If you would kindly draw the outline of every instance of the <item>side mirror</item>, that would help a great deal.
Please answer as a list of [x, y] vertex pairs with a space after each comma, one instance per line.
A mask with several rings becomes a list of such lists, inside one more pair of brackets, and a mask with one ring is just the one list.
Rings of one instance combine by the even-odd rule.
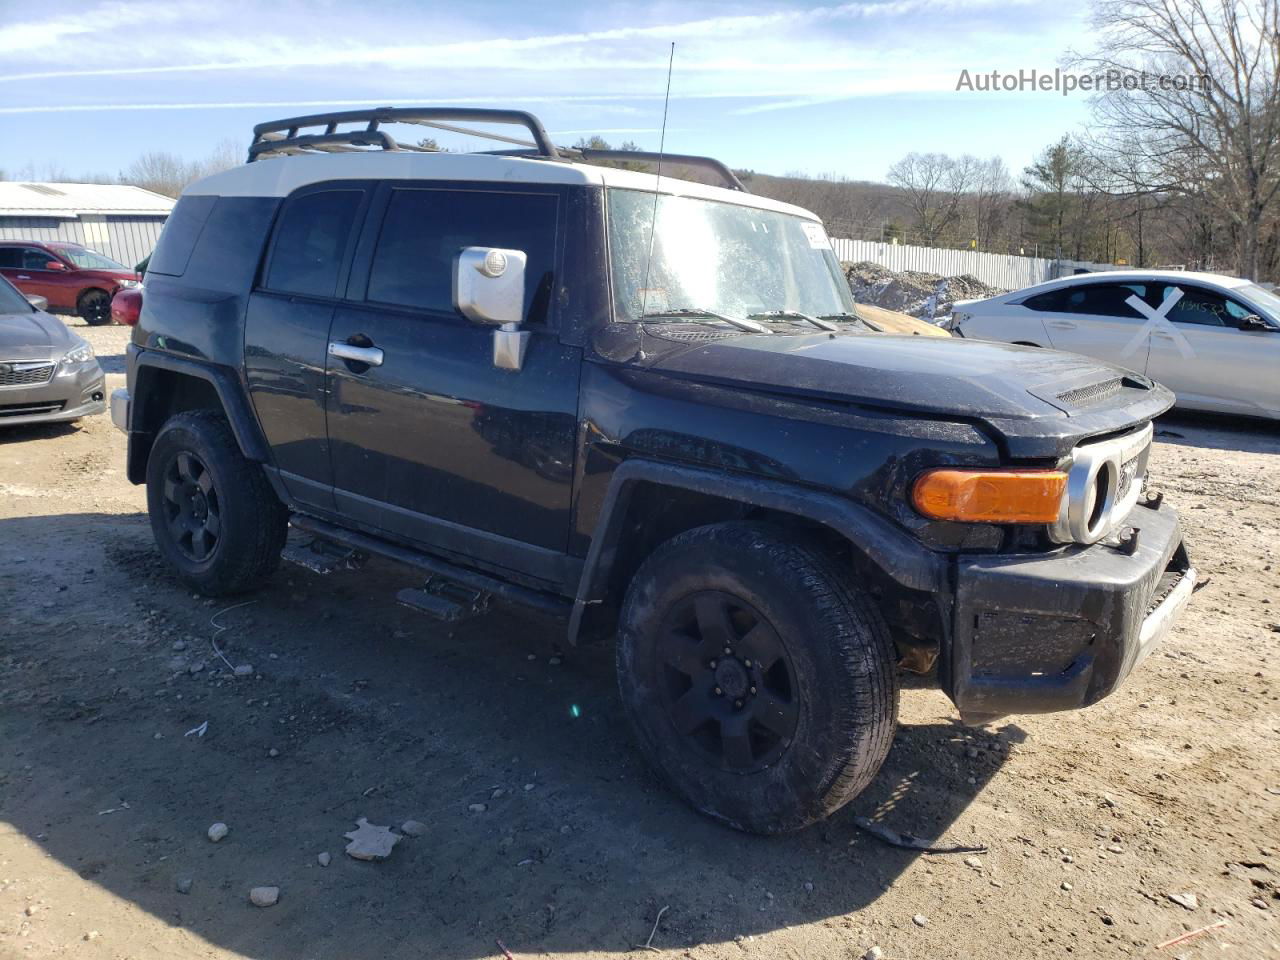
[[45, 265], [44, 269], [52, 271], [66, 271], [67, 267], [63, 262], [55, 260], [50, 260]]
[[1260, 316], [1255, 314], [1251, 314], [1243, 318], [1240, 323], [1240, 329], [1250, 331], [1271, 331], [1277, 329]]
[[530, 333], [518, 329], [523, 317], [527, 255], [522, 251], [483, 247], [468, 247], [461, 251], [455, 265], [453, 289], [454, 305], [463, 316], [475, 323], [500, 327], [494, 333], [494, 365], [502, 369], [521, 370]]

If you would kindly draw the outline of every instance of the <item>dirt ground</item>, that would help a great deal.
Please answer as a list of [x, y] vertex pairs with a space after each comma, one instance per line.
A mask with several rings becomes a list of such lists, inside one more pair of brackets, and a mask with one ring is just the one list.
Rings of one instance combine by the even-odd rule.
[[[789, 838], [763, 839], [736, 834], [696, 815], [652, 778], [633, 747], [614, 687], [610, 649], [559, 651], [554, 628], [504, 611], [446, 629], [392, 602], [408, 575], [386, 565], [323, 577], [284, 567], [268, 588], [238, 604], [196, 597], [169, 578], [154, 553], [141, 491], [123, 478], [124, 438], [104, 416], [76, 425], [0, 431], [0, 957], [150, 958], [497, 958], [542, 956], [599, 958], [653, 947], [672, 958], [860, 958], [875, 945], [889, 958], [1214, 957], [1280, 957], [1280, 492], [1280, 429], [1177, 416], [1160, 423], [1152, 479], [1181, 507], [1204, 587], [1171, 637], [1115, 696], [1083, 714], [1011, 718], [986, 731], [964, 729], [940, 692], [906, 690], [902, 725], [886, 766], [867, 792], [829, 822]], [[400, 841], [385, 863], [355, 862], [342, 849], [359, 817], [385, 826], [420, 820], [426, 832]], [[862, 814], [902, 831], [990, 848], [980, 855], [928, 855], [892, 848], [854, 826]], [[127, 330], [83, 328], [118, 382]], [[1222, 920], [1226, 926], [1180, 946], [1157, 951], [1154, 944]], [[279, 904], [259, 909], [247, 897], [260, 884], [280, 887]], [[230, 827], [221, 843], [205, 836], [215, 821]], [[252, 664], [253, 676], [234, 679], [228, 665]]]

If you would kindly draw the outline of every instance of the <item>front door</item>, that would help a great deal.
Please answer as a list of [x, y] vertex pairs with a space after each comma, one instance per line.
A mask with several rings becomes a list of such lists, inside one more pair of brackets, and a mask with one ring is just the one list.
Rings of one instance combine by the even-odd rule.
[[1133, 295], [1147, 302], [1148, 285], [1141, 282], [1103, 282], [1068, 286], [1028, 300], [1026, 306], [1044, 313], [1044, 326], [1054, 348], [1097, 358], [1142, 373], [1146, 365], [1150, 337], [1144, 332], [1147, 318], [1126, 301]]
[[[544, 559], [549, 570], [566, 550], [569, 529], [581, 350], [560, 343], [553, 293], [558, 272], [562, 197], [557, 188], [406, 184], [379, 188], [358, 251], [346, 302], [337, 305], [329, 340], [369, 348], [370, 363], [329, 357], [328, 429], [336, 506], [342, 514], [401, 538], [461, 553], [486, 562], [530, 573]], [[454, 260], [467, 245], [524, 250], [527, 258], [524, 328], [533, 334], [521, 371], [500, 370], [493, 365], [493, 329], [471, 323], [455, 310], [452, 296]]]
[[1241, 303], [1215, 290], [1178, 283], [1160, 285], [1162, 299], [1177, 286], [1183, 294], [1167, 313], [1168, 324], [1159, 326], [1152, 334], [1147, 375], [1172, 389], [1183, 407], [1273, 417], [1280, 411], [1280, 331], [1241, 329], [1242, 322], [1255, 311]]

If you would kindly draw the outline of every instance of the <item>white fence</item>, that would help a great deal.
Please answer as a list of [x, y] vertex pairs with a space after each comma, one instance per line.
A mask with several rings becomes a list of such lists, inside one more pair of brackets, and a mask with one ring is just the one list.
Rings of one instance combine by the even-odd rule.
[[1079, 269], [1090, 271], [1120, 269], [1110, 265], [978, 252], [834, 238], [832, 243], [838, 258], [844, 262], [870, 261], [897, 272], [906, 270], [937, 274], [946, 277], [968, 274], [994, 287], [1013, 290], [1069, 274]]

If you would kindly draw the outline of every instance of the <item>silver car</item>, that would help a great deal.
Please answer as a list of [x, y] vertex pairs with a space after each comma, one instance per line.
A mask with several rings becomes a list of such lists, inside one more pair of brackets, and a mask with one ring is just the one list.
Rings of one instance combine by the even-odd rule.
[[39, 422], [66, 422], [105, 411], [103, 372], [90, 344], [70, 331], [60, 320], [36, 307], [6, 280], [0, 277], [0, 427]]
[[950, 327], [956, 335], [1072, 351], [1128, 367], [1174, 390], [1181, 408], [1280, 419], [1280, 297], [1250, 281], [1216, 274], [1175, 271], [1134, 271], [1083, 274], [1056, 280], [984, 300], [956, 302]]

